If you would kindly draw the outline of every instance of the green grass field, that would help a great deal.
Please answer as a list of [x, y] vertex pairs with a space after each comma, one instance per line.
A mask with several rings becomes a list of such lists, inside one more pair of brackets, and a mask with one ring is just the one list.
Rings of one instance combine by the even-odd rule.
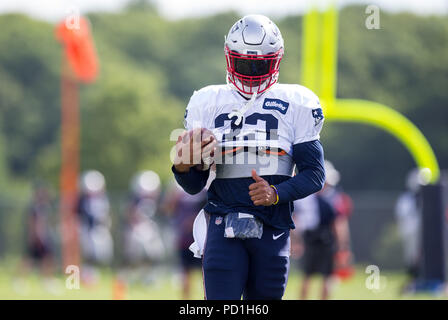
[[[113, 299], [116, 294], [114, 282], [115, 276], [111, 271], [103, 270], [99, 275], [98, 280], [95, 284], [87, 285], [81, 284], [80, 289], [68, 290], [65, 286], [66, 277], [62, 274], [51, 281], [45, 281], [36, 273], [31, 273], [24, 276], [18, 276], [13, 265], [0, 264], [0, 299]], [[381, 289], [375, 292], [366, 288], [365, 282], [368, 275], [364, 272], [364, 268], [359, 266], [354, 276], [345, 282], [334, 283], [331, 298], [337, 299], [446, 299], [446, 296], [438, 296], [426, 294], [410, 295], [399, 295], [400, 289], [406, 279], [404, 274], [393, 272], [385, 272], [381, 274]], [[143, 285], [136, 281], [126, 285], [122, 295], [125, 299], [173, 300], [181, 298], [180, 283], [180, 275], [176, 272], [170, 272], [164, 269], [154, 274], [151, 283]], [[290, 300], [298, 299], [302, 276], [296, 269], [291, 271], [284, 299]], [[202, 273], [198, 270], [193, 276], [192, 299], [203, 299], [202, 280]], [[312, 283], [310, 299], [317, 299], [321, 283], [320, 279], [316, 278]]]

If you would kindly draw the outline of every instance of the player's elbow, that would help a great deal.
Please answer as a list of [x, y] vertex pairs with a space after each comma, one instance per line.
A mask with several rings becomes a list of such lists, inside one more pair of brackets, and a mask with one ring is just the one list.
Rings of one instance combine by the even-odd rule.
[[195, 195], [201, 192], [203, 188], [203, 186], [201, 187], [183, 187], [183, 190], [187, 193], [191, 195]]
[[319, 169], [319, 189], [318, 191], [322, 190], [325, 184], [326, 176], [325, 170], [323, 166], [322, 168]]
[[314, 174], [312, 175], [314, 176], [312, 180], [313, 181], [312, 186], [313, 190], [312, 193], [315, 193], [320, 191], [323, 189], [325, 182], [325, 171], [323, 167], [318, 167], [320, 168], [315, 168], [313, 171]]
[[324, 182], [318, 181], [320, 182], [316, 183], [315, 190], [313, 193], [314, 193], [318, 192], [322, 190], [324, 186]]
[[324, 183], [322, 183], [319, 181], [315, 181], [314, 183], [310, 185], [309, 194], [313, 194], [322, 190], [324, 185]]
[[309, 169], [302, 171], [302, 175], [306, 180], [306, 187], [302, 189], [301, 195], [298, 199], [303, 198], [315, 193], [318, 192], [323, 189], [325, 181], [325, 175], [324, 171], [319, 168], [307, 168]]

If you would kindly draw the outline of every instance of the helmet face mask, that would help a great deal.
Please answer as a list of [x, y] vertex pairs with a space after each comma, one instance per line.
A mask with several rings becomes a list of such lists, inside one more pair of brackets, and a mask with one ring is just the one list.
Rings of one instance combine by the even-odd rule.
[[244, 17], [233, 25], [225, 41], [225, 53], [227, 68], [227, 81], [242, 94], [247, 97], [255, 93], [261, 93], [267, 90], [278, 81], [279, 65], [283, 55], [283, 40], [279, 30], [276, 25], [265, 16], [257, 15], [250, 15]]
[[227, 73], [228, 81], [235, 86], [236, 89], [242, 93], [246, 94], [261, 93], [265, 91], [277, 82], [279, 71], [279, 66], [283, 53], [283, 49], [271, 54], [265, 55], [242, 54], [231, 51], [226, 46], [225, 51], [227, 67]]

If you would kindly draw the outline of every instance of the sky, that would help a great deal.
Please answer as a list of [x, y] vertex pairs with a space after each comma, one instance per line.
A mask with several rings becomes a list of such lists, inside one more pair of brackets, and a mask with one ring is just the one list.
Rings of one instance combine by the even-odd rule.
[[[232, 10], [237, 11], [242, 15], [252, 13], [263, 14], [273, 18], [280, 17], [290, 14], [303, 13], [311, 3], [315, 3], [319, 6], [324, 6], [330, 0], [317, 0], [311, 1], [295, 0], [173, 0], [152, 0], [162, 15], [173, 20], [188, 17], [197, 17]], [[82, 14], [93, 11], [104, 11], [113, 12], [118, 11], [131, 0], [0, 0], [0, 14], [11, 12], [22, 12], [37, 18], [55, 22], [63, 19], [74, 12], [78, 11]], [[365, 5], [374, 4], [382, 10], [394, 12], [406, 11], [424, 15], [433, 14], [448, 14], [448, 0], [340, 0], [332, 2], [337, 2], [339, 6], [356, 3]]]

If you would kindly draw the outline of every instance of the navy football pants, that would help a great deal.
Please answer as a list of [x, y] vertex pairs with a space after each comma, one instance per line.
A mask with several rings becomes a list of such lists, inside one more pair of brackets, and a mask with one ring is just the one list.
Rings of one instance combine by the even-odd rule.
[[225, 223], [223, 218], [216, 221], [217, 215], [211, 215], [208, 227], [207, 238], [203, 258], [203, 265], [205, 298], [213, 300], [240, 300], [242, 295], [246, 299], [281, 299], [284, 293], [288, 277], [289, 267], [290, 241], [289, 230], [276, 229], [266, 225], [263, 226], [263, 234], [261, 239], [246, 239], [224, 238]]

